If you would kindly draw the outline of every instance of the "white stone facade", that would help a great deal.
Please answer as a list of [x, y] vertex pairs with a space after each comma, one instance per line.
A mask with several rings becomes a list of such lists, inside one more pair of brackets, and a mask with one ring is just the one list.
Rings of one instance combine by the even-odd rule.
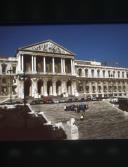
[[[8, 58], [0, 58], [0, 96], [9, 96], [10, 92], [14, 95], [14, 94], [20, 98], [24, 98], [24, 91], [26, 96], [38, 97], [45, 96], [60, 96], [60, 95], [65, 97], [71, 95], [76, 96], [83, 95], [81, 96], [99, 97], [122, 96], [126, 96], [128, 92], [128, 68], [115, 67], [103, 66], [100, 62], [90, 61], [75, 60], [75, 54], [69, 51], [63, 47], [50, 40], [35, 44], [21, 48], [17, 49], [16, 57]], [[11, 75], [15, 81], [10, 88], [7, 84], [10, 83], [10, 73], [7, 73], [7, 70], [15, 67], [16, 67], [16, 71], [11, 73]], [[4, 83], [2, 83], [3, 78], [6, 78], [8, 80]], [[4, 73], [3, 70], [5, 63], [6, 65], [6, 69]]]

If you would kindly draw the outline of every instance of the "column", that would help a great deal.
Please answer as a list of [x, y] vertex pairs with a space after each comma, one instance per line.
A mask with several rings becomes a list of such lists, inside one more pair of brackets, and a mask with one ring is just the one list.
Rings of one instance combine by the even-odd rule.
[[89, 93], [92, 98], [92, 85], [90, 81], [89, 83]]
[[65, 59], [63, 59], [63, 71], [65, 74]]
[[52, 57], [52, 69], [53, 75], [55, 72], [55, 66], [54, 57]]
[[61, 74], [63, 74], [63, 59], [61, 57]]
[[42, 85], [41, 87], [41, 95], [45, 94], [44, 93], [44, 89]]
[[21, 67], [22, 69], [21, 64], [21, 56], [22, 55], [18, 54], [18, 70], [16, 71], [20, 72], [22, 70]]
[[92, 78], [91, 73], [91, 69], [89, 67], [88, 72], [88, 77], [91, 78]]
[[75, 69], [74, 60], [72, 60], [72, 63], [73, 75], [75, 75]]
[[53, 96], [57, 96], [56, 91], [56, 80], [53, 80], [52, 84], [53, 88]]
[[103, 82], [101, 82], [101, 89], [102, 97], [104, 97], [103, 84]]
[[34, 60], [32, 61], [34, 61], [33, 66], [34, 72], [36, 72], [36, 56], [34, 56]]
[[47, 80], [45, 78], [43, 84], [44, 85], [43, 88], [44, 88], [43, 93], [44, 91], [44, 96], [45, 96], [49, 95], [47, 93]]
[[98, 97], [98, 87], [97, 89], [98, 85], [96, 81], [95, 83], [95, 87], [96, 97]]
[[32, 97], [38, 98], [36, 97], [38, 97], [37, 94], [37, 80], [38, 79], [34, 78], [32, 80]]
[[74, 95], [75, 95], [75, 91], [74, 82], [73, 80], [71, 83], [71, 94]]
[[18, 85], [19, 98], [22, 98], [23, 100], [24, 96], [24, 86], [23, 79], [21, 80], [19, 80]]
[[34, 70], [34, 64], [33, 60], [34, 58], [32, 54], [32, 73]]
[[53, 95], [52, 90], [52, 85], [50, 85], [49, 91], [49, 95]]
[[82, 68], [82, 77], [85, 77], [85, 69]]
[[84, 95], [86, 93], [85, 86], [85, 81], [83, 81], [83, 85]]
[[22, 71], [24, 71], [24, 58], [22, 54]]
[[71, 61], [71, 73], [73, 76], [73, 67], [72, 58]]
[[43, 59], [43, 63], [44, 69], [44, 73], [46, 73], [46, 60], [44, 56]]

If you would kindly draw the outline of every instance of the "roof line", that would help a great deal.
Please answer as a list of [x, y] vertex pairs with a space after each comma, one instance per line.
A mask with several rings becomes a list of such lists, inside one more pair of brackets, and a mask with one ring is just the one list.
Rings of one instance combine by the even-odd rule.
[[26, 45], [28, 46], [18, 48], [18, 50], [28, 48], [26, 47], [31, 47], [35, 45], [42, 44], [40, 43], [50, 42], [58, 46], [67, 51], [73, 55], [77, 55], [76, 54], [70, 51], [62, 46], [55, 42], [50, 39], [43, 41], [29, 45]]

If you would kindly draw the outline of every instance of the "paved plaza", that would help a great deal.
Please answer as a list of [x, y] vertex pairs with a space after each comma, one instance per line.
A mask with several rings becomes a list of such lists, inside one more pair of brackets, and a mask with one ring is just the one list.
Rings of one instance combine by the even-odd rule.
[[[76, 125], [78, 126], [79, 134], [79, 139], [128, 139], [128, 115], [126, 112], [122, 111], [115, 107], [111, 104], [105, 101], [93, 101], [91, 102], [87, 102], [89, 108], [90, 109], [86, 110], [84, 120], [80, 120], [80, 114], [73, 111], [64, 111], [64, 103], [58, 104], [50, 104], [36, 105], [32, 105], [33, 110], [37, 111], [43, 111], [46, 116], [52, 123], [56, 123], [61, 121], [64, 122], [68, 121], [71, 117], [76, 119]], [[67, 103], [68, 106], [72, 103]]]

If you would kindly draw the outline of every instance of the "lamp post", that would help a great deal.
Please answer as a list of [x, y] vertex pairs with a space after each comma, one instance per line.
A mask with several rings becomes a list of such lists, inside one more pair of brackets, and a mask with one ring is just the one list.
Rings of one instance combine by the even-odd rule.
[[10, 103], [12, 103], [12, 87], [11, 78], [11, 74], [13, 71], [10, 67], [10, 70], [7, 70], [7, 73], [10, 73], [9, 77], [10, 79], [9, 85], [10, 89]]
[[25, 94], [25, 78], [28, 76], [24, 73], [26, 72], [24, 70], [23, 74], [19, 75], [20, 78], [23, 78], [23, 97], [24, 107], [26, 105]]

